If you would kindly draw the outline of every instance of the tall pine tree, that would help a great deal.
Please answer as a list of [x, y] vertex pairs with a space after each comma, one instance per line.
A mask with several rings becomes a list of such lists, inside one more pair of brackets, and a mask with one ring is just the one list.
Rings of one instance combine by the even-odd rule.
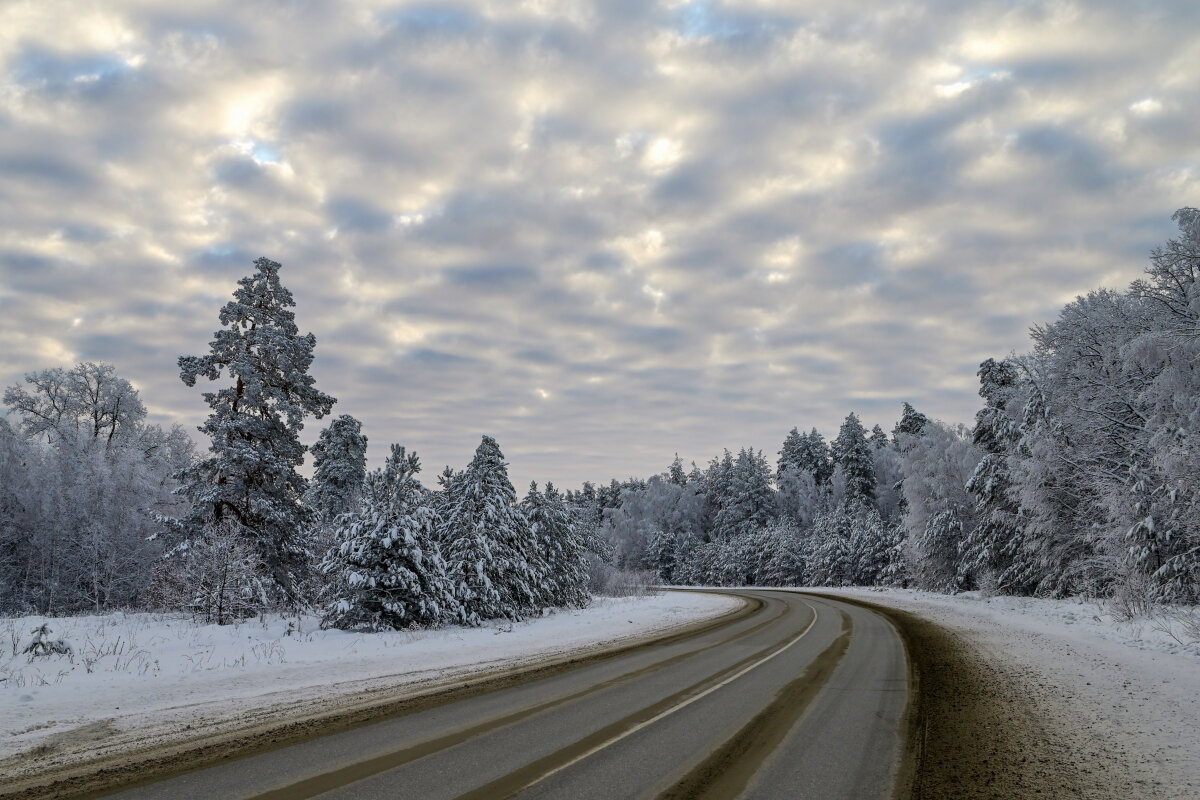
[[525, 611], [543, 600], [536, 547], [527, 520], [517, 505], [515, 491], [508, 477], [507, 465], [495, 440], [489, 436], [484, 436], [470, 464], [464, 472], [449, 479], [444, 489], [439, 534], [456, 596], [463, 608], [466, 621], [476, 625], [482, 620], [502, 617], [515, 620]]
[[226, 526], [256, 553], [270, 579], [287, 603], [299, 602], [296, 590], [305, 573], [306, 555], [298, 534], [306, 512], [300, 501], [307, 484], [295, 469], [302, 463], [306, 447], [298, 440], [305, 416], [320, 418], [330, 411], [335, 399], [317, 390], [309, 372], [316, 340], [312, 334], [300, 335], [291, 309], [295, 304], [292, 294], [279, 281], [279, 263], [259, 257], [254, 274], [241, 280], [232, 300], [221, 309], [219, 317], [223, 328], [215, 333], [207, 356], [180, 356], [181, 379], [190, 388], [200, 376], [214, 382], [226, 374], [233, 384], [202, 395], [212, 411], [200, 430], [210, 438], [210, 456], [194, 464], [181, 475], [192, 508], [177, 525], [185, 541], [202, 540], [215, 529]]
[[846, 501], [869, 503], [875, 500], [876, 480], [872, 447], [867, 438], [866, 433], [856, 414], [852, 412], [846, 417], [832, 446], [833, 460], [842, 471], [846, 481]]

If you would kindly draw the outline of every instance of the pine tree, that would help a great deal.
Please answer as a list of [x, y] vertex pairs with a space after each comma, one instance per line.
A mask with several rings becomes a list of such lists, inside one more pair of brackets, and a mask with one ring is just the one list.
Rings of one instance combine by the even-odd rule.
[[341, 415], [322, 431], [312, 448], [314, 472], [306, 498], [307, 505], [323, 520], [330, 521], [353, 508], [362, 490], [366, 474], [367, 437], [361, 433], [361, 422], [349, 415]]
[[461, 475], [456, 475], [445, 488], [444, 510], [439, 529], [450, 576], [455, 585], [455, 593], [464, 610], [466, 620], [472, 624], [499, 617], [518, 620], [523, 611], [537, 605], [542, 598], [538, 590], [541, 580], [535, 568], [536, 547], [526, 519], [516, 504], [516, 497], [499, 447], [492, 437], [484, 436], [471, 463]]
[[334, 574], [333, 597], [322, 623], [323, 627], [363, 630], [403, 629], [413, 625], [432, 626], [457, 617], [457, 603], [434, 534], [435, 519], [427, 501], [427, 493], [414, 476], [421, 470], [416, 453], [406, 454], [404, 448], [394, 444], [385, 467], [368, 476], [361, 507], [337, 518], [337, 542], [322, 568]]
[[858, 502], [872, 502], [875, 498], [876, 480], [874, 468], [874, 458], [863, 427], [857, 416], [852, 412], [846, 418], [832, 446], [833, 460], [845, 475], [847, 500]]
[[881, 449], [887, 447], [889, 443], [887, 435], [880, 425], [876, 424], [873, 428], [869, 440], [875, 449]]
[[893, 430], [893, 439], [900, 448], [904, 446], [901, 440], [901, 436], [916, 437], [921, 435], [930, 421], [927, 416], [919, 412], [908, 402], [904, 402], [902, 408], [902, 415]]
[[226, 371], [234, 385], [202, 395], [212, 411], [200, 430], [211, 438], [210, 455], [181, 474], [192, 509], [177, 525], [185, 543], [203, 538], [214, 528], [229, 524], [252, 548], [286, 602], [299, 602], [295, 590], [305, 571], [305, 552], [297, 535], [306, 514], [300, 500], [307, 484], [295, 469], [303, 460], [305, 448], [298, 439], [306, 415], [321, 418], [330, 411], [335, 399], [317, 390], [309, 373], [316, 337], [299, 334], [291, 307], [295, 305], [292, 294], [279, 282], [279, 263], [260, 257], [254, 274], [241, 280], [232, 300], [221, 309], [220, 320], [225, 329], [215, 332], [208, 356], [180, 356], [181, 379], [190, 388], [200, 376], [216, 382]]
[[1019, 502], [1014, 491], [1009, 464], [1009, 454], [1015, 448], [1019, 433], [1015, 420], [1009, 413], [1008, 404], [1018, 386], [1018, 375], [1012, 362], [988, 359], [982, 363], [978, 374], [981, 382], [980, 395], [985, 401], [985, 407], [978, 412], [972, 435], [974, 443], [985, 453], [967, 484], [967, 489], [976, 499], [977, 526], [967, 532], [963, 543], [959, 566], [960, 581], [965, 585], [995, 582], [995, 588], [1018, 592], [1022, 590], [1018, 576], [1025, 572], [1022, 561], [1023, 537]]
[[770, 467], [762, 453], [742, 448], [727, 475], [722, 475], [725, 486], [722, 505], [714, 520], [714, 531], [718, 537], [734, 537], [746, 535], [767, 525], [774, 509], [774, 494], [770, 484]]
[[544, 492], [538, 492], [536, 483], [531, 483], [530, 490], [522, 502], [522, 509], [529, 524], [530, 532], [537, 544], [540, 568], [544, 573], [542, 585], [543, 598], [549, 605], [582, 607], [591, 600], [587, 590], [586, 544], [568, 505], [552, 483], [547, 483]]
[[829, 447], [820, 433], [814, 428], [796, 444], [794, 463], [812, 476], [817, 486], [824, 486], [828, 485], [832, 477], [834, 465]]
[[654, 530], [651, 534], [647, 549], [647, 553], [651, 568], [655, 571], [660, 581], [667, 584], [675, 582], [675, 575], [677, 568], [678, 546], [676, 536], [660, 528]]
[[797, 428], [793, 427], [786, 437], [778, 454], [779, 458], [777, 463], [776, 476], [777, 480], [782, 480], [785, 472], [807, 472], [804, 461], [804, 454], [808, 446], [807, 437], [799, 433]]
[[682, 461], [677, 452], [673, 461], [668, 470], [668, 478], [670, 482], [679, 486], [685, 486], [687, 483], [687, 476], [684, 471]]

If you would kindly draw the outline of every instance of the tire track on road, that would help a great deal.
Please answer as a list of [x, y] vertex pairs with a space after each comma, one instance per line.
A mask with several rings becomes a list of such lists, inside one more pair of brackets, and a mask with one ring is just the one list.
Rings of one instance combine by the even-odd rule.
[[771, 703], [681, 779], [657, 796], [656, 800], [723, 800], [739, 796], [747, 787], [763, 763], [777, 748], [803, 715], [812, 701], [826, 685], [849, 647], [852, 625], [849, 615], [839, 611], [842, 621], [841, 632], [804, 670], [799, 676], [780, 689]]
[[736, 680], [762, 664], [780, 655], [801, 640], [817, 623], [817, 610], [805, 602], [812, 612], [812, 618], [804, 629], [752, 654], [729, 666], [657, 702], [604, 727], [555, 752], [541, 758], [471, 791], [458, 796], [455, 800], [493, 800], [510, 797], [533, 786], [609, 746], [682, 709]]
[[[253, 796], [246, 800], [298, 800], [315, 796], [404, 765], [549, 710], [578, 700], [608, 688], [655, 673], [712, 649], [724, 646], [749, 636], [791, 614], [793, 607], [781, 602], [781, 610], [767, 619], [729, 637], [662, 660], [589, 686], [576, 692], [503, 715], [454, 732], [317, 775]], [[777, 644], [758, 652], [766, 652]]]

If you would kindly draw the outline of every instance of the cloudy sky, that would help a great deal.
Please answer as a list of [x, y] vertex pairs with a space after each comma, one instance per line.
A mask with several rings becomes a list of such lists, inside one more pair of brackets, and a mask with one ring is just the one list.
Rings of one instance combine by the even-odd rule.
[[849, 410], [890, 430], [904, 400], [948, 422], [973, 419], [978, 362], [1027, 348], [1027, 327], [1053, 318], [1061, 304], [1099, 285], [1122, 288], [1144, 268], [1149, 249], [1172, 234], [1171, 212], [1200, 202], [1200, 10], [1195, 1], [957, 2], [545, 0], [445, 3], [204, 0], [5, 0], [0, 18], [0, 386], [31, 370], [83, 360], [107, 360], [139, 387], [155, 421], [199, 425], [207, 407], [178, 380], [177, 356], [205, 352], [222, 305], [259, 254], [282, 262], [301, 328], [317, 335], [317, 384], [365, 424], [376, 465], [392, 440], [418, 449], [431, 479], [444, 463], [464, 466], [483, 432], [498, 437], [519, 486], [533, 477], [566, 485], [663, 470], [674, 452], [702, 463], [723, 447], [755, 446], [772, 456], [792, 425], [833, 433]]

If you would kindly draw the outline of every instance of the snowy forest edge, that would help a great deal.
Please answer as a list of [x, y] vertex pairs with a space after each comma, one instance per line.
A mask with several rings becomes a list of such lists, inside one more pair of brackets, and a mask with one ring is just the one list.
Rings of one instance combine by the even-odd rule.
[[907, 586], [932, 591], [1105, 598], [1131, 616], [1156, 603], [1196, 603], [1200, 592], [1200, 449], [1193, 440], [1200, 430], [1200, 210], [1176, 211], [1180, 235], [1152, 252], [1146, 274], [1123, 292], [1097, 289], [1064, 306], [1056, 321], [1033, 327], [1031, 352], [982, 362], [979, 370], [981, 406], [971, 427], [932, 420], [906, 402], [891, 434], [851, 413], [829, 442], [815, 429], [792, 428], [773, 463], [759, 450], [726, 451], [702, 468], [675, 460], [662, 474], [560, 492], [551, 484], [516, 495], [497, 442], [486, 435], [467, 468], [441, 472], [434, 491], [421, 484], [417, 456], [394, 444], [384, 468], [367, 473], [362, 426], [349, 414], [332, 419], [313, 448], [313, 479], [298, 475], [306, 451], [297, 436], [305, 418], [329, 416], [335, 400], [317, 389], [308, 373], [317, 339], [298, 332], [277, 263], [261, 258], [224, 308], [208, 354], [180, 357], [181, 378], [190, 387], [205, 379], [209, 451], [201, 456], [186, 431], [147, 425], [139, 394], [110, 365], [89, 363], [31, 373], [3, 394], [11, 418], [0, 422], [0, 614], [59, 614], [122, 608], [182, 610], [209, 621], [225, 622], [280, 609], [319, 609], [326, 626], [359, 630], [400, 629], [526, 617], [548, 607], [584, 605], [593, 592], [636, 591], [649, 582], [713, 585]]

